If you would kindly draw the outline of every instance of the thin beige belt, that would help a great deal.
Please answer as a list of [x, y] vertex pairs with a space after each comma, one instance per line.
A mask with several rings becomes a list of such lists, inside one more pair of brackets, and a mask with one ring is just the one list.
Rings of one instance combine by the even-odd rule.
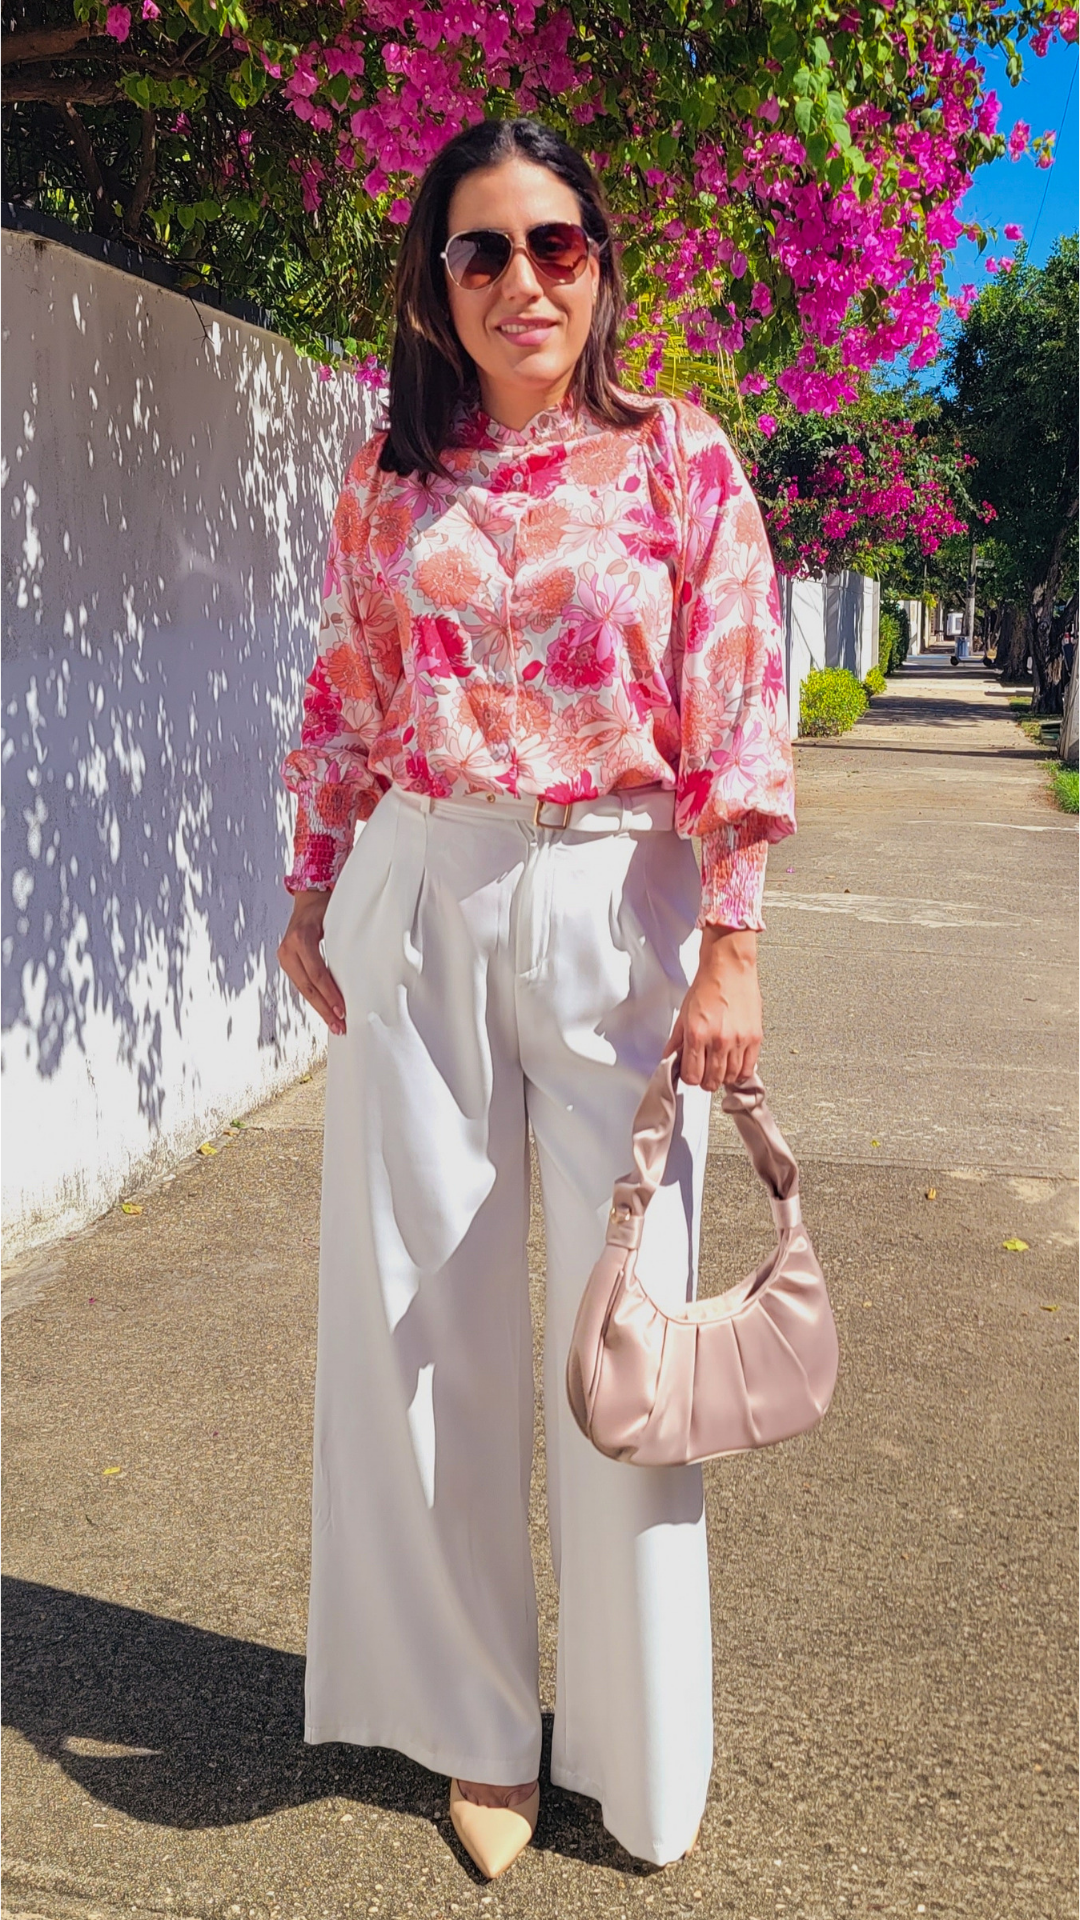
[[517, 797], [490, 792], [469, 794], [443, 800], [395, 786], [397, 796], [419, 810], [441, 816], [499, 821], [520, 820], [540, 830], [594, 834], [674, 830], [675, 792], [657, 788], [618, 790], [604, 797], [567, 802], [551, 801], [542, 796]]

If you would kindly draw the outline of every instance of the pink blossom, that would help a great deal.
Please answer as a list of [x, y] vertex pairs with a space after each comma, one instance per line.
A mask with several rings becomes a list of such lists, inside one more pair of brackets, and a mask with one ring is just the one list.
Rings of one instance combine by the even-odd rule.
[[1004, 238], [1011, 242], [1019, 242], [1023, 240], [1023, 229], [1020, 225], [1013, 223], [1005, 224], [1004, 231]]
[[320, 382], [327, 382], [333, 379], [333, 370], [329, 365], [321, 364], [317, 368], [317, 376]]
[[1014, 161], [1019, 160], [1027, 148], [1031, 135], [1030, 125], [1022, 121], [1017, 121], [1012, 129], [1008, 138], [1007, 149], [1009, 158]]
[[408, 200], [402, 197], [398, 197], [392, 203], [388, 211], [387, 217], [392, 223], [405, 225], [408, 221], [412, 212], [411, 204]]
[[151, 22], [160, 18], [160, 8], [155, 4], [155, 0], [142, 0], [141, 16], [143, 20]]
[[778, 422], [771, 414], [763, 414], [758, 417], [757, 424], [759, 429], [767, 439], [771, 439], [777, 430]]
[[129, 36], [131, 27], [131, 9], [126, 5], [112, 5], [107, 9], [105, 26], [107, 34], [120, 43], [125, 42]]
[[385, 389], [387, 382], [385, 370], [381, 367], [375, 355], [370, 354], [354, 368], [354, 377], [359, 384], [373, 391], [381, 391]]

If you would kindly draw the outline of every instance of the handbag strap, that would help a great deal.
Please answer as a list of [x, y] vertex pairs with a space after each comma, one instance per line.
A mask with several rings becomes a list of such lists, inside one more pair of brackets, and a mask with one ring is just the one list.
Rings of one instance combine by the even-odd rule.
[[[645, 1209], [663, 1178], [674, 1131], [677, 1107], [678, 1055], [672, 1052], [662, 1059], [648, 1083], [633, 1122], [632, 1143], [634, 1170], [615, 1183], [607, 1234], [608, 1244], [635, 1248], [640, 1242]], [[721, 1110], [731, 1117], [754, 1167], [769, 1193], [775, 1223], [781, 1233], [801, 1223], [798, 1166], [766, 1103], [764, 1086], [756, 1074], [724, 1088]]]

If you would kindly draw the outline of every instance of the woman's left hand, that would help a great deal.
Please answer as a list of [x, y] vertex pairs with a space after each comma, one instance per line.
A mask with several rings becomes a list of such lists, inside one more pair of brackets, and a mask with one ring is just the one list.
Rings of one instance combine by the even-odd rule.
[[754, 1073], [763, 1036], [762, 1007], [757, 970], [757, 934], [751, 930], [706, 926], [703, 930], [698, 971], [686, 995], [666, 1052], [681, 1052], [680, 1073], [685, 1084], [700, 1085], [711, 1093]]

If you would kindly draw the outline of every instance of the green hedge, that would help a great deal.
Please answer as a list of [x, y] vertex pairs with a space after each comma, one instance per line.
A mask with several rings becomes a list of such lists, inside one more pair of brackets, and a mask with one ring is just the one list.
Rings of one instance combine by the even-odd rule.
[[847, 669], [830, 668], [809, 672], [801, 688], [799, 731], [805, 737], [836, 736], [854, 726], [868, 706], [868, 695], [854, 674]]
[[883, 608], [880, 614], [879, 631], [878, 666], [882, 674], [886, 675], [894, 668], [894, 650], [898, 651], [900, 643], [900, 624], [895, 615]]
[[883, 671], [880, 666], [876, 665], [871, 667], [862, 684], [867, 694], [871, 698], [887, 691], [887, 682]]
[[882, 608], [880, 615], [878, 659], [877, 664], [883, 675], [897, 671], [906, 658], [910, 643], [910, 627], [906, 609], [901, 607]]

